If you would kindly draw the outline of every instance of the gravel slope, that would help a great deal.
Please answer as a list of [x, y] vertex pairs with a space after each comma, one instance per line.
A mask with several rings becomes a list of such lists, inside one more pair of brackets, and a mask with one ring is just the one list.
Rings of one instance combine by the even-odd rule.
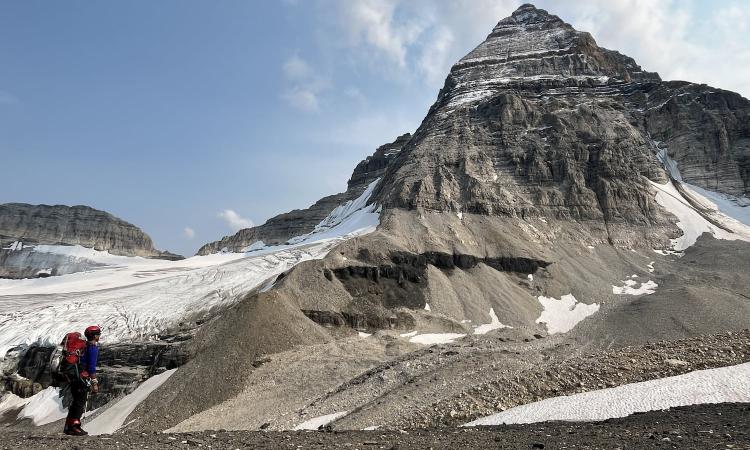
[[452, 428], [398, 431], [304, 432], [268, 432], [228, 431], [175, 434], [130, 432], [126, 434], [98, 437], [72, 438], [61, 435], [37, 435], [32, 433], [0, 431], [0, 449], [59, 449], [82, 448], [90, 449], [175, 448], [234, 449], [324, 448], [329, 449], [446, 449], [469, 448], [524, 449], [553, 449], [564, 448], [595, 449], [636, 448], [640, 449], [699, 448], [750, 449], [750, 404], [717, 404], [685, 407], [630, 416], [625, 418], [600, 422], [549, 422], [530, 425], [520, 425], [463, 429]]

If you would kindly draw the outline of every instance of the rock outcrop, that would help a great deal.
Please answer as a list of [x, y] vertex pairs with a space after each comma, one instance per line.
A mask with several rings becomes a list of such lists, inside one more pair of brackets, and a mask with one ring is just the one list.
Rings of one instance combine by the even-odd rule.
[[62, 253], [35, 251], [35, 245], [71, 246], [75, 245], [124, 256], [136, 256], [175, 260], [184, 257], [169, 252], [156, 250], [150, 237], [136, 226], [105, 212], [87, 206], [41, 205], [33, 205], [17, 203], [0, 204], [0, 278], [26, 278], [67, 274], [91, 269], [101, 265], [86, 258], [75, 257]]
[[150, 237], [138, 227], [108, 213], [87, 206], [41, 205], [34, 205], [18, 203], [0, 204], [0, 244], [5, 246], [17, 240], [26, 244], [77, 245], [118, 255], [164, 258], [178, 258], [180, 256], [156, 250]]
[[290, 238], [303, 235], [310, 232], [332, 211], [341, 204], [359, 197], [370, 183], [383, 175], [387, 167], [395, 158], [412, 136], [409, 134], [404, 134], [391, 143], [379, 147], [373, 155], [369, 156], [357, 165], [349, 181], [346, 192], [324, 197], [308, 208], [300, 210], [295, 210], [273, 217], [260, 226], [244, 229], [231, 236], [226, 236], [220, 240], [206, 244], [199, 249], [197, 255], [205, 255], [222, 251], [238, 252], [258, 241], [271, 245], [284, 243]]

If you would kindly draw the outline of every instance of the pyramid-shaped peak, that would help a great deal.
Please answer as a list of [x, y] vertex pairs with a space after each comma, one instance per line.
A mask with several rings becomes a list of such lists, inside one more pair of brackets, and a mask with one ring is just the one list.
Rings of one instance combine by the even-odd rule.
[[527, 4], [522, 5], [517, 9], [507, 18], [500, 22], [502, 24], [507, 24], [511, 23], [516, 24], [532, 24], [550, 22], [558, 22], [564, 25], [564, 23], [558, 16], [550, 14], [545, 10], [536, 8], [533, 4]]
[[656, 74], [645, 73], [630, 57], [599, 47], [589, 33], [580, 31], [556, 16], [531, 4], [523, 4], [508, 17], [499, 21], [485, 40], [456, 64], [452, 70], [455, 80], [461, 82], [483, 83], [523, 78], [528, 79], [549, 78], [592, 77], [598, 79], [615, 78], [627, 81], [637, 78], [659, 78]]

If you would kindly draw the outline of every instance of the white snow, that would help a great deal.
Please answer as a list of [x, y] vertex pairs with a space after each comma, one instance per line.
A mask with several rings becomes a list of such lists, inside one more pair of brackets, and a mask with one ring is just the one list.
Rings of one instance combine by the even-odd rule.
[[375, 187], [377, 180], [370, 184], [362, 196], [335, 209], [312, 233], [292, 239], [285, 245], [261, 248], [248, 253], [222, 253], [173, 261], [117, 256], [77, 246], [36, 246], [41, 251], [60, 251], [88, 257], [109, 265], [100, 269], [47, 278], [16, 280], [0, 279], [0, 361], [8, 349], [18, 345], [55, 344], [69, 331], [98, 323], [103, 329], [102, 342], [111, 343], [125, 340], [150, 338], [180, 322], [193, 320], [237, 302], [250, 291], [272, 281], [275, 277], [304, 261], [323, 258], [342, 241], [374, 231], [380, 222], [376, 205], [365, 205]]
[[18, 241], [13, 241], [15, 242], [11, 243], [9, 247], [3, 248], [3, 250], [16, 251], [22, 250], [24, 246], [22, 242]]
[[484, 324], [477, 326], [474, 330], [474, 334], [478, 335], [482, 335], [494, 330], [502, 328], [513, 328], [509, 326], [502, 324], [499, 320], [492, 307], [489, 312], [491, 320], [490, 324]]
[[33, 424], [37, 426], [48, 424], [67, 417], [67, 409], [63, 407], [61, 398], [59, 395], [59, 388], [50, 387], [28, 398], [24, 407], [17, 416], [18, 420], [27, 418], [32, 420]]
[[400, 334], [400, 337], [412, 337], [417, 335], [418, 333], [419, 332], [415, 330], [415, 331], [404, 333]]
[[29, 400], [28, 398], [26, 399], [20, 397], [10, 392], [2, 397], [2, 401], [0, 401], [0, 415], [4, 414], [6, 411], [13, 410], [20, 408], [27, 404]]
[[705, 198], [712, 203], [714, 207], [724, 214], [740, 222], [745, 225], [750, 226], [750, 198], [744, 197], [736, 197], [726, 194], [711, 191], [692, 185], [687, 185], [689, 189], [695, 192]]
[[[663, 185], [654, 182], [650, 183], [658, 190], [655, 198], [658, 203], [678, 218], [677, 226], [683, 231], [683, 235], [672, 240], [673, 249], [680, 251], [692, 246], [700, 235], [704, 233], [710, 233], [717, 239], [735, 240], [739, 239], [750, 241], [750, 227], [720, 212], [716, 205], [706, 198], [691, 190], [688, 185], [681, 185], [694, 204], [700, 205], [701, 210], [700, 214], [677, 189], [671, 180]], [[726, 230], [715, 225], [706, 219], [704, 215], [709, 217], [731, 231]]]
[[463, 218], [463, 212], [459, 211], [456, 214], [459, 219], [462, 220]]
[[367, 333], [360, 331], [359, 330], [358, 335], [361, 338], [367, 338], [373, 335], [371, 334], [373, 333]]
[[410, 342], [425, 345], [441, 344], [445, 343], [449, 343], [457, 339], [462, 338], [467, 335], [458, 333], [427, 333], [425, 334], [419, 334], [414, 336], [409, 339]]
[[377, 425], [373, 426], [369, 426], [362, 429], [364, 431], [372, 431], [376, 430], [380, 428], [380, 425]]
[[92, 421], [85, 425], [85, 429], [92, 435], [111, 434], [121, 428], [132, 411], [149, 396], [149, 394], [159, 387], [165, 382], [175, 373], [177, 369], [172, 369], [151, 377], [138, 386], [133, 392], [127, 395], [93, 419]]
[[241, 250], [246, 253], [264, 249], [268, 246], [261, 240], [255, 242], [249, 246], [248, 246]]
[[649, 279], [646, 283], [641, 283], [640, 287], [636, 288], [635, 289], [635, 285], [639, 283], [634, 280], [631, 279], [623, 281], [623, 286], [620, 287], [612, 285], [612, 290], [613, 294], [622, 295], [648, 295], [653, 294], [658, 286], [659, 285]]
[[287, 244], [298, 244], [304, 242], [310, 242], [311, 239], [318, 240], [343, 236], [355, 232], [362, 234], [361, 230], [366, 229], [373, 231], [379, 223], [379, 208], [377, 204], [366, 205], [381, 178], [379, 178], [369, 184], [365, 191], [357, 199], [351, 200], [333, 210], [325, 219], [318, 224], [312, 232], [289, 240]]
[[652, 273], [653, 273], [655, 269], [654, 270], [654, 265], [655, 261], [651, 261], [648, 265], [647, 267], [649, 272]]
[[[669, 157], [668, 153], [666, 148], [662, 148], [657, 151], [657, 158], [661, 163], [672, 179], [681, 182], [682, 180], [681, 174], [677, 166], [677, 163]], [[655, 143], [660, 144], [656, 140]]]
[[461, 93], [455, 96], [450, 100], [448, 104], [448, 108], [454, 108], [465, 104], [479, 101], [483, 99], [491, 96], [495, 94], [495, 91], [490, 89], [484, 89], [480, 90], [472, 90], [467, 92]]
[[587, 248], [592, 249], [593, 249], [596, 247], [589, 245], [588, 244]]
[[349, 411], [344, 411], [317, 417], [306, 421], [296, 426], [293, 430], [318, 430], [322, 426], [328, 425], [330, 423], [348, 414]]
[[572, 294], [562, 296], [559, 300], [552, 297], [539, 296], [538, 298], [544, 309], [535, 323], [545, 323], [549, 334], [564, 333], [574, 328], [578, 323], [599, 310], [600, 306], [595, 303], [590, 305], [578, 302]]
[[597, 421], [626, 416], [638, 412], [643, 412], [696, 404], [735, 402], [750, 402], [750, 362], [739, 365], [691, 372], [686, 374], [571, 395], [551, 398], [509, 409], [505, 411], [470, 422], [465, 426], [511, 424], [518, 423], [531, 423], [552, 420], [577, 421]]
[[424, 309], [424, 310], [429, 311], [431, 311], [431, 307], [430, 307], [429, 303], [426, 303]]

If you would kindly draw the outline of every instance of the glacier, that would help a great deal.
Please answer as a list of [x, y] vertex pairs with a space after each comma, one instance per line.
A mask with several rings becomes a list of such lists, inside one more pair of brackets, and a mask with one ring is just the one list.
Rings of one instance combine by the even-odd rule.
[[250, 253], [223, 253], [193, 257], [179, 261], [154, 260], [145, 258], [115, 256], [89, 249], [69, 247], [63, 248], [41, 247], [48, 252], [66, 252], [100, 262], [103, 268], [54, 277], [17, 280], [0, 280], [0, 361], [11, 348], [34, 345], [54, 345], [69, 331], [96, 324], [103, 328], [102, 344], [153, 338], [184, 321], [198, 319], [238, 302], [249, 292], [304, 261], [323, 258], [342, 241], [374, 231], [379, 224], [380, 210], [377, 205], [367, 203], [379, 179], [371, 183], [361, 196], [332, 211], [313, 232], [290, 240], [284, 245], [255, 248]]

